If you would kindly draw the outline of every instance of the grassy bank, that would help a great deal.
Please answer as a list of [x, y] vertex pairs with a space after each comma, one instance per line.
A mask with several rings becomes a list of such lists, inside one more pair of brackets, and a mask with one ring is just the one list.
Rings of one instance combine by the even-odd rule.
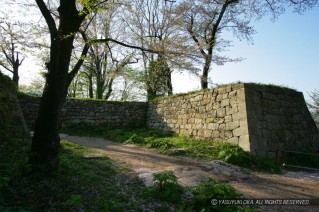
[[[58, 171], [52, 175], [48, 176], [44, 174], [30, 174], [28, 171], [28, 166], [25, 161], [17, 160], [19, 158], [25, 158], [27, 151], [21, 150], [19, 156], [13, 153], [11, 158], [6, 158], [6, 161], [1, 161], [0, 196], [0, 211], [81, 211], [85, 210], [94, 211], [139, 211], [147, 208], [152, 210], [171, 207], [169, 204], [156, 200], [146, 201], [143, 196], [144, 186], [138, 178], [120, 167], [114, 165], [109, 158], [105, 157], [94, 159], [86, 159], [84, 156], [96, 154], [84, 147], [63, 141], [60, 154], [60, 166]], [[2, 165], [6, 162], [6, 166]]]
[[5, 160], [1, 160], [0, 167], [1, 178], [0, 179], [0, 211], [119, 211], [229, 211], [254, 211], [254, 206], [229, 205], [225, 206], [221, 205], [213, 205], [211, 202], [213, 198], [218, 199], [242, 199], [242, 195], [238, 193], [229, 185], [217, 182], [211, 179], [206, 179], [201, 183], [194, 187], [183, 187], [178, 184], [176, 176], [170, 171], [166, 171], [154, 174], [154, 186], [146, 188], [138, 178], [130, 172], [115, 164], [107, 156], [91, 157], [98, 154], [86, 148], [66, 141], [62, 141], [60, 152], [60, 165], [58, 171], [53, 174], [48, 175], [41, 173], [30, 173], [26, 161], [29, 143], [24, 148], [20, 148], [7, 152]]

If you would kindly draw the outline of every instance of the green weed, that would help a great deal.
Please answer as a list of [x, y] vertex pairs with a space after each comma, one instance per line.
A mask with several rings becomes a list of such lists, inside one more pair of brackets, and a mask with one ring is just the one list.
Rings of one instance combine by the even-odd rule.
[[73, 208], [78, 206], [81, 205], [82, 201], [82, 199], [81, 195], [71, 195], [71, 196], [65, 203], [68, 207]]
[[239, 200], [243, 198], [243, 196], [237, 192], [236, 192], [234, 188], [227, 184], [214, 181], [214, 180], [209, 178], [204, 180], [200, 184], [190, 189], [194, 196], [191, 204], [191, 208], [196, 211], [223, 211], [221, 212], [228, 211], [253, 211], [253, 208], [246, 208], [241, 205], [226, 205], [212, 204], [212, 200]]
[[272, 173], [280, 173], [281, 171], [279, 165], [273, 160], [266, 158], [256, 156], [250, 153], [245, 151], [240, 147], [237, 145], [235, 145], [227, 143], [219, 143], [215, 146], [218, 150], [219, 154], [218, 155], [218, 159], [229, 163], [247, 168], [252, 169], [269, 172]]
[[[153, 175], [154, 186], [145, 189], [145, 196], [148, 198], [153, 198], [162, 200], [168, 202], [175, 203], [178, 211], [245, 211], [254, 211], [253, 206], [246, 208], [241, 205], [217, 205], [212, 204], [212, 200], [216, 199], [217, 200], [239, 200], [243, 198], [243, 196], [237, 192], [236, 192], [234, 188], [227, 184], [223, 183], [217, 182], [210, 178], [205, 179], [200, 183], [193, 187], [182, 187], [177, 183], [177, 179], [173, 172], [174, 171], [165, 171], [159, 172]], [[184, 197], [188, 196], [186, 200]]]
[[[304, 148], [305, 149], [301, 149], [300, 153], [294, 152], [282, 152], [281, 161], [281, 163], [288, 165], [292, 165], [296, 166], [312, 168], [319, 169], [319, 154], [308, 149]], [[288, 169], [296, 170], [300, 170], [301, 169], [294, 168], [290, 168], [287, 166]]]
[[[143, 197], [144, 186], [140, 180], [125, 171], [115, 167], [107, 157], [87, 160], [82, 156], [96, 153], [82, 146], [73, 144], [62, 140], [59, 157], [60, 159], [60, 166], [56, 173], [49, 175], [39, 173], [35, 174], [29, 173], [24, 155], [27, 156], [29, 149], [21, 148], [11, 149], [11, 152], [6, 151], [6, 157], [0, 155], [5, 161], [1, 160], [0, 173], [1, 173], [0, 184], [0, 211], [81, 211], [84, 209], [90, 211], [124, 211], [131, 210], [136, 211], [150, 207], [147, 205], [151, 204], [152, 200], [146, 200]], [[169, 205], [165, 201], [160, 205]], [[19, 149], [19, 155], [15, 152]], [[168, 207], [175, 207], [170, 205]]]
[[144, 195], [149, 198], [150, 197], [172, 203], [179, 203], [181, 200], [181, 196], [183, 192], [183, 187], [178, 184], [177, 181], [177, 177], [175, 176], [173, 171], [162, 171], [164, 172], [160, 172], [153, 174], [153, 176], [154, 186], [145, 189]]
[[162, 191], [171, 184], [177, 184], [177, 177], [175, 176], [173, 171], [164, 171], [162, 172], [161, 172], [153, 174], [153, 179], [155, 183], [159, 188], [160, 191]]

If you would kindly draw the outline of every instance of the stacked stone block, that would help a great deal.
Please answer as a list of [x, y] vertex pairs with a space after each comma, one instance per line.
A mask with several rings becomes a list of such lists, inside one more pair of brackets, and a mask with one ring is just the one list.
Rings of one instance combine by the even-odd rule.
[[270, 85], [262, 85], [247, 83], [243, 83], [235, 85], [229, 85], [224, 87], [207, 90], [192, 94], [187, 94], [150, 103], [148, 110], [147, 127], [162, 130], [169, 130], [181, 135], [190, 136], [197, 139], [214, 140], [223, 140], [230, 143], [237, 144], [245, 150], [258, 155], [273, 157], [278, 150], [311, 151], [319, 152], [319, 132], [311, 116], [307, 107], [302, 93], [294, 90]]
[[245, 91], [247, 112], [248, 127], [249, 133], [250, 151], [256, 154], [274, 157], [277, 150], [287, 150], [302, 151], [315, 150], [319, 152], [319, 133], [314, 121], [311, 116], [304, 100], [303, 93], [290, 89], [273, 86], [250, 84], [245, 84]]
[[135, 128], [145, 126], [147, 105], [145, 102], [124, 102], [106, 101], [86, 100], [68, 99], [66, 102], [62, 112], [62, 118], [61, 123], [65, 126], [80, 124], [110, 128]]
[[[60, 123], [61, 127], [66, 127], [76, 125], [83, 125], [96, 126], [110, 128], [134, 128], [141, 127], [145, 126], [146, 121], [146, 117], [147, 103], [143, 102], [116, 102], [108, 101], [88, 100], [68, 99], [65, 103], [62, 112]], [[26, 122], [30, 129], [33, 129], [38, 110], [39, 108], [40, 98], [31, 97], [29, 96], [21, 95], [19, 98]]]
[[248, 135], [247, 115], [245, 101], [244, 84], [236, 84], [214, 89], [201, 91], [193, 94], [188, 94], [162, 100], [163, 101], [153, 102], [149, 104], [148, 112], [147, 127], [162, 130], [169, 130], [181, 135], [190, 136], [196, 139], [209, 140], [225, 140], [231, 143], [241, 145], [245, 150], [250, 151]]
[[[273, 157], [277, 150], [291, 150], [298, 151], [306, 149], [319, 152], [319, 132], [308, 110], [302, 93], [294, 90], [274, 86], [240, 83], [241, 84], [229, 85], [209, 90], [205, 90], [190, 94], [179, 95], [162, 99], [148, 103], [138, 102], [117, 102], [68, 99], [64, 106], [61, 121], [61, 126], [68, 126], [81, 124], [111, 128], [128, 128], [148, 126], [149, 128], [174, 132], [178, 134], [192, 137], [201, 140], [221, 140], [241, 146], [245, 150], [260, 155]], [[40, 99], [26, 96], [20, 96], [20, 102], [25, 119], [29, 127], [33, 128], [38, 109]]]

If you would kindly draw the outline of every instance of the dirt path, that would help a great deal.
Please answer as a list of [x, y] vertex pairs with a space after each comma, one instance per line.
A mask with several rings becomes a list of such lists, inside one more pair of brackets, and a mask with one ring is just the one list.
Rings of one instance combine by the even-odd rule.
[[[123, 165], [127, 166], [139, 175], [146, 185], [150, 185], [152, 180], [152, 173], [165, 170], [173, 170], [178, 178], [179, 183], [183, 185], [195, 185], [204, 177], [211, 177], [218, 181], [227, 182], [247, 198], [262, 199], [315, 199], [319, 200], [319, 173], [310, 173], [288, 172], [283, 175], [275, 175], [256, 172], [250, 173], [238, 167], [219, 161], [213, 161], [209, 162], [197, 161], [184, 158], [169, 156], [160, 154], [152, 150], [132, 145], [125, 145], [98, 138], [81, 137], [73, 136], [68, 136], [63, 138], [74, 143], [89, 147], [109, 157]], [[319, 211], [319, 205], [314, 207], [309, 208], [305, 211]], [[300, 208], [291, 207], [289, 210], [296, 211], [300, 211], [306, 207]], [[276, 211], [281, 210], [277, 205]], [[286, 207], [281, 211], [286, 211], [287, 207]], [[265, 207], [262, 211], [266, 211]], [[271, 208], [272, 212], [275, 208]]]

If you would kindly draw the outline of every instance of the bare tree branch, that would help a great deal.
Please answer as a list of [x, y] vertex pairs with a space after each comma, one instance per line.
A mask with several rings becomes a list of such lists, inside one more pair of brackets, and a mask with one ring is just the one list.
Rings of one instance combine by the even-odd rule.
[[44, 0], [36, 0], [36, 2], [41, 12], [45, 19], [49, 29], [51, 35], [56, 35], [57, 33], [57, 29], [56, 24], [52, 16], [51, 17], [51, 13], [43, 1]]
[[136, 49], [148, 52], [155, 53], [163, 53], [163, 51], [159, 51], [146, 48], [143, 48], [138, 46], [127, 44], [111, 38], [107, 38], [103, 39], [93, 39], [89, 41], [92, 43], [98, 43], [109, 42], [113, 42], [122, 46], [133, 49]]
[[84, 32], [80, 32], [85, 42], [85, 44], [82, 51], [81, 55], [79, 59], [72, 70], [70, 71], [68, 75], [69, 79], [69, 83], [71, 82], [76, 75], [80, 69], [84, 61], [90, 47], [90, 44], [86, 41], [88, 41], [87, 37]]

